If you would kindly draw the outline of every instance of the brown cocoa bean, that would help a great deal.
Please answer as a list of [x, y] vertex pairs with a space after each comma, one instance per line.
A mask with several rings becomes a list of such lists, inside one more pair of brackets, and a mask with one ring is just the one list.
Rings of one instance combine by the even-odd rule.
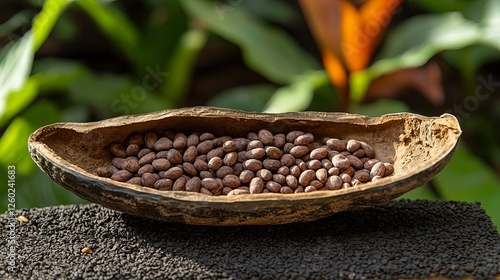
[[210, 159], [208, 163], [208, 167], [212, 170], [216, 170], [220, 168], [222, 166], [223, 162], [223, 160], [219, 157], [214, 157]]
[[304, 188], [300, 186], [298, 187], [294, 190], [294, 193], [304, 193]]
[[224, 152], [229, 153], [229, 152], [233, 152], [237, 150], [237, 146], [236, 142], [235, 142], [231, 140], [224, 142], [222, 147]]
[[313, 170], [317, 170], [321, 168], [322, 166], [320, 161], [316, 159], [312, 160], [310, 160], [306, 163], [308, 168]]
[[182, 176], [178, 178], [177, 178], [174, 183], [172, 187], [172, 190], [175, 191], [186, 191], [185, 186], [187, 182], [187, 181], [186, 177]]
[[212, 196], [213, 196], [212, 192], [209, 190], [203, 187], [200, 188], [200, 193], [205, 195]]
[[285, 194], [292, 194], [293, 192], [293, 191], [290, 187], [286, 186], [285, 186], [280, 189], [280, 193]]
[[142, 181], [141, 177], [134, 177], [125, 182], [127, 183], [137, 185], [142, 185]]
[[205, 142], [203, 141], [211, 140], [215, 139], [215, 136], [211, 133], [206, 132], [206, 133], [201, 134], [199, 137], [200, 142]]
[[206, 189], [211, 190], [215, 189], [219, 186], [218, 185], [217, 181], [213, 178], [205, 178], [201, 180], [201, 186]]
[[278, 174], [273, 174], [272, 176], [272, 180], [280, 184], [281, 185], [287, 184], [286, 183], [286, 177], [284, 175]]
[[242, 171], [244, 170], [243, 165], [242, 163], [237, 163], [232, 166], [233, 171], [233, 175], [235, 175], [239, 176]]
[[272, 159], [280, 159], [283, 154], [283, 152], [278, 148], [273, 146], [269, 146], [265, 148], [265, 152], [268, 157]]
[[142, 149], [136, 144], [131, 144], [127, 146], [126, 151], [126, 155], [129, 156], [137, 156], [139, 152]]
[[374, 149], [370, 145], [365, 142], [361, 141], [359, 141], [360, 144], [362, 149], [365, 151], [365, 155], [370, 158], [373, 158], [375, 155]]
[[187, 138], [185, 134], [181, 133], [177, 133], [174, 137], [173, 146], [176, 149], [183, 149], [186, 147], [187, 143]]
[[271, 180], [273, 176], [272, 172], [266, 169], [261, 169], [256, 172], [256, 176], [260, 178], [265, 181], [269, 181]]
[[347, 142], [345, 142], [336, 138], [331, 138], [326, 141], [326, 145], [332, 150], [340, 152], [346, 150], [347, 146]]
[[384, 163], [380, 162], [379, 162], [375, 164], [370, 171], [370, 177], [372, 178], [376, 176], [380, 176], [380, 177], [384, 176], [385, 172], [385, 167]]
[[258, 132], [258, 137], [261, 142], [265, 145], [273, 145], [274, 143], [274, 137], [272, 133], [268, 130], [263, 129]]
[[[172, 140], [166, 137], [161, 137], [154, 143], [152, 149], [153, 148], [157, 151], [165, 151], [173, 148], [173, 144]], [[148, 146], [148, 148], [152, 148], [151, 147]]]
[[360, 143], [356, 140], [350, 139], [352, 140], [348, 140], [346, 148], [347, 150], [348, 151], [352, 153], [359, 149], [360, 147]]
[[263, 163], [263, 167], [270, 170], [274, 171], [278, 170], [281, 166], [280, 161], [278, 160], [270, 159], [266, 159], [261, 163]]
[[266, 188], [273, 193], [279, 193], [282, 186], [278, 183], [273, 181], [268, 181], [266, 184]]
[[256, 177], [252, 179], [249, 185], [249, 192], [252, 193], [262, 193], [264, 188], [264, 182], [261, 178], [257, 177]]
[[332, 164], [336, 167], [340, 169], [344, 169], [348, 167], [351, 164], [348, 158], [340, 154], [338, 154], [333, 157], [332, 158]]
[[341, 178], [338, 176], [334, 175], [329, 177], [328, 178], [325, 184], [325, 188], [328, 190], [334, 190], [341, 189], [343, 182]]
[[300, 185], [306, 187], [311, 181], [315, 179], [315, 171], [311, 170], [304, 170], [300, 175], [298, 181]]
[[254, 132], [249, 132], [248, 134], [247, 132], [247, 138], [251, 141], [260, 139], [258, 137], [258, 134]]
[[186, 182], [185, 186], [185, 190], [189, 192], [199, 192], [199, 191], [201, 187], [201, 182], [200, 178], [196, 177], [193, 177]]
[[151, 164], [155, 170], [160, 171], [164, 171], [168, 170], [171, 166], [171, 164], [167, 159], [161, 158], [159, 159], [155, 159]]
[[290, 154], [296, 157], [296, 158], [301, 157], [305, 155], [309, 152], [309, 149], [305, 146], [295, 146], [290, 150]]
[[129, 145], [135, 144], [136, 145], [140, 146], [144, 145], [144, 140], [142, 135], [132, 135], [129, 139], [127, 143]]
[[352, 153], [352, 155], [360, 159], [361, 161], [361, 157], [362, 159], [365, 155], [365, 151], [361, 148]]
[[136, 157], [127, 157], [123, 163], [123, 168], [133, 173], [138, 171], [140, 167], [138, 160]]
[[230, 167], [226, 166], [221, 166], [216, 172], [216, 176], [220, 178], [224, 178], [225, 176], [232, 175], [233, 171], [234, 170]]
[[380, 161], [377, 159], [372, 159], [368, 160], [368, 161], [364, 163], [364, 166], [363, 164], [364, 169], [371, 170], [374, 165]]
[[328, 175], [328, 171], [326, 169], [322, 168], [316, 170], [316, 177], [320, 182], [325, 183], [327, 181]]
[[200, 135], [192, 133], [194, 134], [190, 134], [187, 139], [186, 144], [187, 147], [196, 146], [200, 143], [199, 136]]
[[150, 164], [146, 164], [144, 165], [137, 171], [137, 175], [140, 176], [141, 176], [145, 173], [153, 173], [155, 171], [154, 167]]
[[138, 162], [140, 166], [142, 166], [146, 164], [151, 164], [156, 158], [156, 154], [153, 152], [151, 152], [147, 154], [140, 158]]
[[298, 181], [296, 177], [292, 175], [288, 175], [284, 178], [286, 178], [286, 185], [293, 189], [296, 189], [298, 186]]
[[155, 182], [160, 179], [158, 174], [154, 173], [146, 173], [142, 175], [141, 178], [142, 185], [148, 187], [153, 187]]
[[255, 148], [246, 152], [245, 157], [245, 159], [260, 159], [266, 155], [266, 153], [264, 149], [262, 148]]
[[210, 171], [200, 171], [199, 174], [200, 178], [204, 179], [205, 178], [213, 178], [216, 176]]
[[198, 175], [198, 172], [192, 163], [188, 162], [184, 162], [182, 165], [183, 172], [188, 175], [193, 177]]
[[222, 179], [224, 187], [228, 187], [235, 188], [239, 187], [241, 184], [241, 183], [238, 176], [230, 174], [231, 175], [227, 175]]
[[[205, 154], [207, 153], [214, 148], [214, 144], [212, 140], [205, 140], [197, 145], [197, 149], [199, 154]], [[201, 137], [200, 138], [201, 140]]]
[[114, 158], [113, 158], [111, 162], [113, 166], [117, 167], [119, 169], [124, 169], [123, 164], [124, 166], [125, 160], [124, 158], [120, 158], [116, 157]]
[[296, 177], [297, 178], [299, 177], [301, 172], [302, 172], [298, 166], [297, 165], [293, 165], [295, 166], [290, 167], [290, 174]]
[[310, 158], [314, 160], [321, 160], [328, 156], [328, 149], [323, 147], [319, 147], [312, 150], [310, 154]]
[[198, 170], [200, 172], [209, 170], [208, 162], [198, 159], [196, 160], [195, 160], [194, 164], [193, 164], [197, 171]]
[[289, 167], [285, 166], [281, 166], [278, 170], [277, 173], [285, 176], [289, 175], [290, 173]]
[[168, 152], [167, 156], [167, 160], [172, 164], [181, 164], [183, 161], [183, 157], [181, 153], [178, 150], [174, 149], [170, 149]]
[[223, 163], [228, 166], [230, 166], [234, 165], [237, 161], [238, 156], [236, 152], [229, 152], [224, 156]]
[[295, 157], [293, 155], [289, 154], [283, 154], [280, 160], [282, 166], [292, 167], [295, 163]]
[[293, 143], [297, 137], [298, 137], [304, 134], [304, 132], [300, 131], [293, 131], [289, 132], [286, 136], [286, 141], [290, 143]]
[[351, 166], [356, 169], [361, 169], [363, 168], [363, 164], [360, 159], [353, 155], [349, 155], [345, 157], [349, 160]]
[[117, 143], [114, 143], [110, 145], [109, 148], [112, 154], [116, 156], [117, 157], [123, 158], [127, 156], [125, 148], [121, 144]]
[[393, 164], [389, 163], [384, 163], [385, 169], [384, 177], [390, 175], [394, 172], [394, 168]]
[[290, 153], [291, 149], [295, 147], [296, 146], [292, 143], [286, 143], [283, 148], [284, 153], [288, 153], [286, 154]]
[[329, 170], [329, 169], [334, 167], [333, 163], [328, 159], [324, 159], [322, 160], [321, 161], [322, 167], [328, 170]]
[[328, 169], [328, 175], [330, 176], [335, 175], [339, 175], [340, 173], [340, 169], [336, 167], [331, 167], [333, 168]]
[[311, 192], [318, 191], [316, 190], [318, 189], [313, 186], [307, 186], [306, 188], [305, 186], [304, 192], [309, 193], [307, 192]]
[[159, 151], [158, 153], [157, 151], [155, 158], [157, 159], [162, 158], [167, 159], [168, 155], [168, 151]]
[[105, 177], [110, 178], [113, 174], [109, 169], [108, 167], [98, 167], [96, 170], [97, 175], [101, 177]]
[[263, 143], [259, 140], [253, 140], [249, 142], [246, 149], [248, 150], [246, 151], [249, 151], [253, 149], [262, 148], [264, 147]]
[[145, 148], [143, 149], [141, 149], [138, 154], [137, 156], [139, 159], [143, 157], [153, 151], [150, 150], [152, 149]]
[[217, 148], [213, 149], [207, 153], [207, 160], [209, 160], [214, 157], [224, 158], [224, 153], [221, 146]]
[[274, 146], [278, 148], [282, 148], [285, 145], [286, 141], [286, 136], [283, 134], [276, 134], [274, 137]]
[[173, 182], [171, 179], [158, 179], [154, 184], [154, 188], [163, 191], [170, 191], [172, 190]]
[[350, 183], [352, 179], [350, 175], [345, 173], [340, 174], [339, 176], [345, 184], [346, 183]]
[[363, 169], [355, 172], [354, 176], [352, 176], [352, 178], [351, 182], [356, 179], [360, 181], [361, 183], [365, 183], [369, 181], [370, 181], [371, 177], [370, 178], [370, 173], [366, 170]]
[[306, 133], [304, 134], [299, 136], [295, 139], [293, 143], [296, 145], [302, 145], [304, 146], [314, 141], [314, 136], [310, 133]]
[[197, 148], [194, 146], [189, 146], [185, 151], [182, 158], [184, 162], [194, 162], [197, 156]]
[[243, 170], [240, 174], [239, 176], [241, 183], [246, 184], [250, 183], [251, 181], [255, 176], [254, 172], [250, 170]]
[[163, 177], [167, 179], [171, 179], [173, 180], [179, 178], [181, 175], [182, 177], [183, 172], [182, 168], [178, 167], [171, 167], [170, 169], [166, 170]]
[[256, 172], [257, 171], [261, 169], [262, 169], [262, 162], [256, 159], [250, 159], [243, 162], [243, 167], [246, 169], [251, 170]]

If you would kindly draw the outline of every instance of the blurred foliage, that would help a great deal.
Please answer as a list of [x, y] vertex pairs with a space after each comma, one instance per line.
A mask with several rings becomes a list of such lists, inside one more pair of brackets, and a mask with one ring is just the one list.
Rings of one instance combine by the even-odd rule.
[[[463, 79], [454, 81], [457, 87], [466, 89], [450, 103], [420, 113], [441, 113], [446, 111], [458, 114], [453, 108], [454, 104], [465, 104], [467, 96], [473, 96], [480, 77], [490, 82], [492, 72], [484, 70], [484, 66], [500, 60], [500, 2], [485, 0], [476, 1], [450, 0], [443, 1], [415, 0], [405, 3], [402, 9], [417, 11], [389, 29], [371, 63], [363, 70], [351, 73], [349, 83], [351, 105], [343, 108], [339, 92], [332, 84], [318, 57], [305, 47], [303, 38], [298, 40], [293, 31], [297, 24], [304, 25], [298, 4], [282, 0], [223, 1], [196, 0], [174, 1], [144, 0], [136, 13], [122, 1], [79, 0], [75, 1], [46, 0], [25, 2], [22, 9], [11, 14], [0, 25], [0, 83], [0, 165], [2, 170], [15, 164], [17, 172], [17, 207], [39, 207], [48, 205], [86, 202], [54, 183], [37, 168], [29, 156], [26, 145], [28, 136], [36, 129], [46, 124], [63, 121], [82, 122], [183, 106], [188, 100], [203, 52], [212, 46], [238, 47], [245, 65], [259, 77], [259, 82], [228, 88], [199, 104], [253, 111], [277, 112], [311, 110], [327, 111], [341, 110], [374, 116], [395, 112], [414, 111], [415, 105], [400, 95], [390, 99], [379, 98], [369, 103], [363, 102], [370, 84], [377, 78], [403, 69], [422, 66], [437, 57], [460, 74]], [[500, 227], [500, 151], [497, 125], [500, 117], [496, 106], [480, 106], [486, 110], [474, 110], [460, 116], [465, 133], [453, 160], [430, 184], [407, 194], [405, 198], [414, 198], [479, 201], [496, 224]], [[50, 54], [51, 47], [77, 39], [81, 27], [77, 21], [83, 17], [90, 21], [110, 46], [110, 52], [119, 70], [91, 65], [82, 58], [39, 54], [41, 49]], [[472, 131], [490, 151], [482, 153], [468, 142], [467, 129]], [[0, 211], [6, 211], [6, 190], [0, 192]], [[500, 104], [494, 87], [488, 100], [483, 103]], [[2, 171], [0, 178], [5, 182], [7, 173]]]

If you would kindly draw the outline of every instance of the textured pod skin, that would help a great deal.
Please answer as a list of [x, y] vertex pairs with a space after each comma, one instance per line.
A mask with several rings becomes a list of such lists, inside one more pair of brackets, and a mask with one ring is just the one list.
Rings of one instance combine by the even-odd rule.
[[[457, 119], [451, 115], [445, 114], [439, 117], [425, 117], [409, 113], [391, 114], [375, 118], [344, 113], [308, 112], [277, 114], [251, 113], [226, 109], [206, 107], [195, 107], [156, 112], [142, 115], [126, 116], [90, 123], [59, 123], [40, 128], [30, 136], [28, 145], [31, 156], [40, 168], [56, 182], [81, 197], [109, 208], [134, 215], [164, 221], [203, 225], [233, 225], [280, 224], [315, 220], [342, 211], [371, 206], [391, 200], [429, 181], [450, 161], [461, 133]], [[234, 196], [208, 196], [198, 193], [179, 191], [162, 191], [115, 181], [95, 175], [98, 167], [109, 165], [113, 156], [107, 147], [112, 143], [124, 143], [132, 135], [155, 131], [161, 132], [168, 130], [187, 134], [196, 131], [243, 138], [248, 132], [267, 129], [275, 133], [285, 133], [296, 130], [313, 133], [319, 139], [325, 136], [364, 141], [372, 145], [379, 161], [394, 162], [394, 175], [350, 188], [333, 191], [320, 191], [288, 195], [268, 193], [264, 194], [245, 194]]]

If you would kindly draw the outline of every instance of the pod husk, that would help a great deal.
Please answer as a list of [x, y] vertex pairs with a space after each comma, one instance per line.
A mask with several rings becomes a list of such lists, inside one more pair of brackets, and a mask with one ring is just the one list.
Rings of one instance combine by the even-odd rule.
[[[317, 220], [337, 212], [376, 205], [393, 199], [424, 184], [437, 174], [451, 159], [461, 134], [457, 119], [448, 113], [438, 117], [426, 117], [409, 113], [390, 114], [375, 118], [345, 113], [307, 112], [276, 114], [253, 113], [210, 107], [196, 107], [161, 111], [149, 114], [126, 116], [89, 123], [58, 123], [39, 128], [30, 136], [28, 145], [31, 156], [40, 168], [57, 183], [81, 197], [109, 208], [134, 215], [164, 221], [201, 225], [250, 225], [279, 224]], [[170, 131], [187, 133], [196, 132], [211, 132], [217, 136], [228, 135], [235, 137], [245, 137], [248, 132], [267, 129], [277, 133], [285, 133], [294, 130], [314, 133], [318, 140], [325, 136], [361, 140], [373, 145], [378, 160], [394, 163], [395, 172], [391, 176], [343, 190], [293, 194], [253, 194], [233, 196], [208, 196], [196, 193], [173, 191], [159, 191], [154, 189], [115, 181], [95, 175], [97, 167], [110, 165], [112, 157], [107, 145], [114, 142], [125, 143], [131, 135], [154, 131], [159, 132]]]

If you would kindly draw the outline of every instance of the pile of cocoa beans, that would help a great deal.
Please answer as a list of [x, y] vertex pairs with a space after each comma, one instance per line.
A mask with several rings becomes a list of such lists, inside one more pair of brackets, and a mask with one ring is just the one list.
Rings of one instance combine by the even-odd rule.
[[349, 188], [364, 183], [377, 180], [393, 173], [394, 169], [392, 164], [375, 159], [375, 151], [370, 145], [362, 141], [351, 139], [347, 140], [327, 137], [317, 142], [313, 134], [300, 131], [292, 131], [286, 134], [274, 134], [268, 130], [248, 133], [246, 138], [225, 136], [216, 137], [211, 133], [193, 133], [189, 134], [169, 132], [164, 133], [150, 132], [143, 135], [132, 135], [126, 144], [114, 143], [110, 145], [109, 149], [113, 156], [110, 166], [97, 168], [96, 174], [114, 180], [156, 189], [162, 191], [180, 191], [197, 192], [208, 195], [230, 195], [268, 193], [277, 193], [288, 194]]

